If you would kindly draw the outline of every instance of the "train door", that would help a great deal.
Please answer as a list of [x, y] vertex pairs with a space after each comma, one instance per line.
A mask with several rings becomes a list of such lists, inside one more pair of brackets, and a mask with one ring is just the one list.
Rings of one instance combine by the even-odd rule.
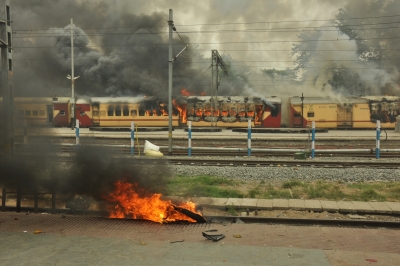
[[293, 127], [301, 127], [303, 126], [302, 123], [303, 118], [301, 114], [302, 113], [295, 112], [293, 115]]
[[345, 104], [343, 105], [338, 105], [337, 114], [337, 127], [340, 128], [351, 128], [352, 126], [352, 118], [351, 105]]

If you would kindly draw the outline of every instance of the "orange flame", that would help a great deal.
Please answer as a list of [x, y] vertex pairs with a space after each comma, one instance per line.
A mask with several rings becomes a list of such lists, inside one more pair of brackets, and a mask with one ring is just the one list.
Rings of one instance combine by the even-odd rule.
[[184, 88], [182, 88], [180, 92], [181, 92], [181, 95], [185, 96], [189, 96], [193, 95], [193, 94]]
[[[137, 184], [132, 184], [123, 180], [114, 182], [115, 189], [109, 195], [103, 196], [108, 202], [107, 207], [109, 211], [109, 218], [122, 218], [145, 219], [160, 223], [166, 223], [176, 221], [181, 221], [196, 222], [196, 221], [180, 212], [175, 209], [175, 205], [169, 200], [161, 200], [161, 194], [154, 194], [148, 195], [144, 189], [139, 188]], [[195, 204], [191, 202], [187, 202], [178, 206], [184, 208], [197, 214]]]
[[186, 111], [187, 107], [186, 105], [182, 106], [181, 106], [175, 101], [177, 100], [172, 100], [174, 106], [179, 112], [181, 120], [182, 123], [186, 123], [187, 121], [187, 113]]

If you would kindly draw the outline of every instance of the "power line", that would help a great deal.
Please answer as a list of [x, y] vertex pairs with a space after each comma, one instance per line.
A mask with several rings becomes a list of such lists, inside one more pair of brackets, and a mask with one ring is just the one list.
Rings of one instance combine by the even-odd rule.
[[[270, 21], [246, 22], [237, 22], [215, 23], [209, 23], [187, 24], [178, 24], [174, 26], [186, 27], [185, 26], [191, 27], [194, 26], [205, 26], [234, 25], [239, 25], [262, 24], [268, 24], [291, 23], [317, 22], [341, 21], [348, 20], [376, 19], [400, 17], [400, 15], [389, 15], [385, 16], [380, 16], [358, 17], [342, 19], [334, 18], [329, 19], [309, 20], [304, 20]], [[104, 28], [106, 27], [94, 28], [80, 28], [86, 30], [110, 29], [130, 29], [135, 28], [140, 29], [163, 28], [167, 27], [164, 25], [153, 25], [155, 26], [135, 27], [110, 27]], [[17, 31], [40, 31], [55, 30], [59, 29], [14, 29]]]
[[[280, 32], [286, 33], [289, 32], [320, 31], [337, 31], [339, 26], [333, 25], [317, 27], [313, 26], [303, 27], [277, 28], [273, 29], [241, 29], [219, 30], [212, 30], [190, 31], [182, 31], [181, 34], [194, 34], [217, 33], [235, 33], [239, 32], [246, 33], [254, 33], [267, 32], [271, 33]], [[105, 33], [91, 33], [75, 34], [75, 36], [107, 36], [130, 35], [146, 35], [169, 34], [166, 30], [165, 32], [135, 32], [117, 33], [113, 32]], [[35, 33], [31, 31], [22, 32], [14, 31], [14, 34], [23, 34], [29, 36], [15, 36], [12, 38], [51, 37], [58, 37], [63, 36], [64, 33], [67, 38], [68, 32], [56, 34], [50, 32], [40, 33]], [[384, 23], [358, 24], [348, 25], [341, 25], [342, 28], [344, 26], [349, 27], [360, 26], [364, 27], [368, 26], [366, 29], [362, 28], [354, 28], [351, 30], [373, 30], [392, 29], [396, 29], [400, 27], [388, 27], [374, 28], [368, 27], [370, 26], [386, 24], [399, 24], [400, 22], [386, 22]], [[325, 28], [334, 28], [332, 29], [323, 29]]]

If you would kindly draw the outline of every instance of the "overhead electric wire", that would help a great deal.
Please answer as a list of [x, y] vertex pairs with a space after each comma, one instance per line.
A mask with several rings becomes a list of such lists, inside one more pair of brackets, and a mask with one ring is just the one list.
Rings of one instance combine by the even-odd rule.
[[[285, 33], [290, 32], [318, 31], [338, 31], [338, 26], [334, 25], [329, 25], [325, 26], [315, 26], [299, 27], [264, 29], [240, 29], [218, 30], [182, 31], [180, 32], [183, 34], [194, 34], [217, 33], [235, 33], [239, 32], [246, 33], [256, 33], [265, 32], [274, 33], [281, 32]], [[165, 32], [133, 32], [117, 33], [113, 32], [105, 33], [94, 33], [86, 32], [82, 34], [74, 34], [74, 36], [99, 36], [132, 35], [146, 35], [169, 34], [166, 30]], [[20, 33], [17, 31], [13, 31], [14, 35], [20, 34], [24, 34], [29, 36], [13, 36], [13, 38], [52, 37], [58, 37], [63, 36], [68, 37], [70, 36], [68, 32], [56, 34], [51, 32], [37, 33], [30, 31]], [[396, 22], [375, 23], [367, 24], [362, 24], [344, 25], [340, 27], [369, 26], [387, 24], [400, 24], [400, 21]], [[400, 28], [400, 27], [394, 27], [374, 28], [368, 27], [370, 28], [352, 28], [352, 30], [361, 30], [359, 31], [372, 30], [395, 29]], [[334, 28], [332, 29], [323, 29], [325, 28]]]
[[[186, 24], [175, 24], [175, 26], [183, 27], [188, 26], [204, 26], [211, 25], [209, 26], [228, 25], [236, 25], [259, 24], [268, 24], [289, 23], [293, 23], [316, 22], [320, 22], [339, 21], [348, 20], [371, 19], [379, 19], [396, 17], [400, 17], [400, 15], [388, 15], [384, 16], [380, 16], [360, 17], [340, 19], [336, 18], [326, 19], [309, 20], [277, 21], [270, 21], [248, 22], [232, 22], [220, 23]], [[85, 30], [94, 29], [127, 29], [138, 28], [136, 27], [108, 27], [106, 28], [102, 27], [100, 28], [80, 28]], [[15, 29], [15, 31], [45, 31], [50, 30], [48, 29]], [[140, 27], [141, 29], [152, 28], [165, 28], [167, 25], [157, 25], [153, 26]], [[59, 30], [57, 29], [51, 29], [52, 30]]]

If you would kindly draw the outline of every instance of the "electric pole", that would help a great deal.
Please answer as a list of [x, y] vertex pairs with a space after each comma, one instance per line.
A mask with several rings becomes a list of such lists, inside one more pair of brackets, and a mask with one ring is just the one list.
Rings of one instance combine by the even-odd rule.
[[2, 146], [5, 155], [14, 155], [14, 100], [13, 77], [12, 47], [12, 33], [10, 7], [10, 0], [5, 0], [1, 2], [0, 11], [0, 52], [1, 56], [0, 69], [0, 96], [3, 100], [3, 114], [0, 118], [2, 121]]

